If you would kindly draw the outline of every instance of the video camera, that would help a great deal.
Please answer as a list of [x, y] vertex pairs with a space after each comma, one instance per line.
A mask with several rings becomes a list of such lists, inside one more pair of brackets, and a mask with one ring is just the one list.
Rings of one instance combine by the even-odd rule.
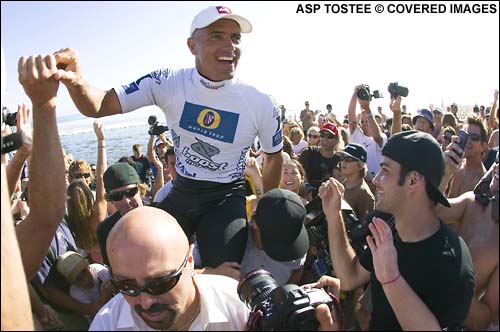
[[169, 130], [168, 126], [159, 125], [159, 123], [157, 120], [156, 116], [152, 115], [148, 117], [148, 123], [150, 126], [148, 133], [150, 135], [159, 135]]
[[17, 112], [11, 113], [7, 107], [2, 107], [2, 123], [4, 123], [9, 126], [17, 126]]
[[388, 90], [391, 96], [391, 99], [396, 99], [398, 96], [407, 97], [409, 92], [408, 88], [398, 85], [398, 82], [393, 82], [395, 83], [390, 83], [388, 87]]
[[245, 275], [238, 285], [237, 290], [239, 297], [251, 310], [247, 325], [248, 331], [316, 331], [319, 325], [315, 315], [315, 308], [322, 303], [329, 305], [330, 310], [335, 309], [339, 318], [340, 310], [340, 305], [337, 299], [333, 295], [329, 294], [322, 289], [314, 288], [302, 288], [293, 284], [287, 284], [280, 287], [268, 271], [260, 269], [252, 271]]
[[358, 98], [362, 100], [371, 100], [373, 96], [373, 98], [381, 98], [384, 96], [377, 90], [373, 91], [373, 94], [370, 93], [370, 89], [369, 85], [363, 85], [357, 89], [356, 93]]
[[[13, 133], [1, 138], [1, 154], [5, 154], [17, 150], [23, 143], [23, 139], [21, 133]], [[10, 113], [7, 107], [2, 107], [2, 122], [9, 126], [17, 126], [17, 112], [13, 113]]]
[[[328, 223], [322, 208], [321, 198], [317, 197], [305, 206], [307, 212], [304, 223], [310, 239], [310, 246], [316, 248], [316, 258], [306, 261], [305, 268], [313, 270], [317, 277], [327, 274], [332, 275], [333, 265], [330, 258], [328, 232]], [[365, 221], [360, 221], [349, 204], [342, 198], [341, 206], [341, 210], [348, 238], [351, 246], [358, 255], [367, 248], [366, 236], [372, 234], [368, 227], [374, 216], [380, 218], [386, 221], [392, 229], [394, 226], [394, 220], [393, 215], [376, 210], [369, 212], [365, 217]]]

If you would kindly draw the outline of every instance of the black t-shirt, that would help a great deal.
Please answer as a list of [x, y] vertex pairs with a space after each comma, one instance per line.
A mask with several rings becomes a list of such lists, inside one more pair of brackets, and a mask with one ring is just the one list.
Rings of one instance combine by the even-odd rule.
[[299, 157], [300, 162], [304, 168], [306, 174], [306, 178], [310, 185], [318, 189], [322, 182], [328, 178], [331, 174], [333, 169], [338, 166], [339, 158], [336, 154], [330, 158], [326, 158], [321, 155], [320, 151], [320, 147], [312, 146], [302, 152]]
[[137, 165], [136, 170], [137, 171], [140, 178], [143, 183], [148, 183], [147, 174], [147, 170], [152, 168], [149, 161], [146, 157], [142, 155], [138, 158], [136, 159], [134, 155], [130, 157], [133, 158], [131, 159], [137, 163], [135, 164], [139, 163], [140, 165], [141, 166]]
[[102, 221], [99, 225], [97, 229], [97, 236], [101, 253], [102, 258], [105, 265], [110, 266], [106, 250], [106, 241], [110, 231], [118, 221], [121, 217], [120, 211], [117, 211]]
[[[474, 291], [474, 273], [470, 253], [463, 239], [447, 226], [441, 223], [440, 230], [430, 237], [422, 241], [414, 243], [405, 243], [396, 235], [393, 242], [397, 250], [399, 271], [405, 280], [436, 317], [442, 329], [453, 330], [462, 330], [470, 305]], [[381, 284], [377, 280], [374, 272], [371, 252], [368, 248], [359, 258], [362, 266], [372, 272], [371, 276], [373, 309], [370, 324], [370, 330], [380, 331], [378, 330], [390, 331], [401, 330], [401, 327], [387, 299]]]

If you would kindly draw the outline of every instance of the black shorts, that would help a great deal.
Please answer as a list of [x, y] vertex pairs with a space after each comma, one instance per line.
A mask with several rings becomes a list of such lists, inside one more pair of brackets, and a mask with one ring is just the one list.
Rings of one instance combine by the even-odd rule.
[[173, 215], [179, 223], [190, 241], [195, 234], [203, 266], [215, 267], [225, 261], [229, 261], [241, 263], [246, 248], [247, 234], [245, 187], [244, 179], [239, 180], [228, 183], [220, 183], [188, 179], [177, 175], [173, 188], [164, 200], [156, 206]]

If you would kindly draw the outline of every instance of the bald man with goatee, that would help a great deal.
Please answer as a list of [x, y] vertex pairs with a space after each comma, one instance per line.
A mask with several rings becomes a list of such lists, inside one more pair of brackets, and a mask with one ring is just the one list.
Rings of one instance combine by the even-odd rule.
[[204, 274], [200, 276], [194, 272], [193, 249], [183, 231], [173, 216], [160, 209], [149, 207], [138, 207], [123, 216], [111, 231], [107, 243], [107, 250], [111, 267], [113, 280], [120, 292], [99, 311], [91, 325], [90, 330], [147, 330], [151, 328], [158, 330], [243, 330], [250, 311], [238, 297], [236, 280], [225, 276]]

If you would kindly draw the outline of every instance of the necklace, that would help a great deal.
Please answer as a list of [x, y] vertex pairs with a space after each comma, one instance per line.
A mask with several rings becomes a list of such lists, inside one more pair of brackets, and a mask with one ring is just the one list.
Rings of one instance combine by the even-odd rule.
[[201, 300], [202, 299], [198, 298], [196, 310], [194, 314], [190, 320], [185, 324], [177, 329], [180, 331], [187, 331], [193, 322], [198, 316], [200, 312], [201, 308]]

